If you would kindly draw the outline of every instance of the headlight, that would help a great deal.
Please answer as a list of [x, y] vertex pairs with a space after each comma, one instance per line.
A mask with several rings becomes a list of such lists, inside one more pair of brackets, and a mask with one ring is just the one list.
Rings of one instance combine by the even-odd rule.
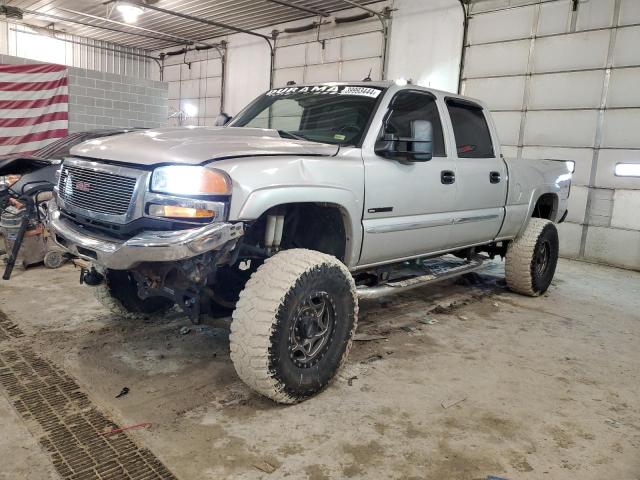
[[231, 182], [228, 176], [224, 172], [199, 166], [166, 166], [155, 169], [152, 176], [151, 185], [151, 191], [156, 192], [165, 193], [174, 195], [201, 196], [230, 195], [231, 191]]

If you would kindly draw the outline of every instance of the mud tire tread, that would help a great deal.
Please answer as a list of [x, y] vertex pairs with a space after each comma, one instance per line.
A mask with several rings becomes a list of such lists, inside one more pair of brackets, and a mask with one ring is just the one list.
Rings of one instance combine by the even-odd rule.
[[[547, 228], [552, 228], [555, 232], [556, 240], [557, 238], [557, 233], [555, 225], [549, 220], [537, 218], [531, 218], [525, 230], [521, 236], [510, 242], [507, 248], [505, 270], [506, 281], [509, 289], [517, 293], [533, 297], [541, 295], [547, 288], [541, 289], [535, 287], [535, 282], [532, 271], [532, 264], [537, 243]], [[555, 271], [555, 265], [553, 267]]]
[[[272, 336], [277, 323], [277, 315], [288, 293], [296, 286], [299, 279], [306, 273], [318, 268], [327, 267], [338, 267], [348, 283], [354, 306], [353, 323], [346, 346], [339, 363], [338, 370], [342, 367], [348, 356], [357, 325], [358, 307], [355, 283], [347, 267], [335, 257], [315, 251], [303, 249], [292, 249], [281, 252], [266, 260], [250, 278], [240, 296], [233, 315], [230, 338], [231, 359], [238, 375], [247, 385], [261, 394], [279, 403], [289, 404], [296, 403], [305, 399], [290, 394], [271, 368], [270, 348], [272, 344]], [[328, 381], [318, 392], [328, 386]]]

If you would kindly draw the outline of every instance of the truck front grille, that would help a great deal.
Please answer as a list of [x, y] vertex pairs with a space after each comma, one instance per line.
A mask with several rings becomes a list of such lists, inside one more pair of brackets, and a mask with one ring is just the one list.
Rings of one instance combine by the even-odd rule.
[[92, 169], [63, 164], [59, 182], [59, 194], [65, 203], [75, 207], [102, 214], [111, 215], [125, 215], [130, 207], [137, 182], [136, 178], [113, 174]]

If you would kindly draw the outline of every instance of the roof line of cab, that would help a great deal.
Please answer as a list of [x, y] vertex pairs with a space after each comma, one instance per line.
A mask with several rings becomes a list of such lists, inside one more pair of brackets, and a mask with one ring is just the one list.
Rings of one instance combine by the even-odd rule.
[[304, 87], [323, 86], [327, 85], [332, 86], [341, 86], [345, 85], [358, 86], [366, 86], [388, 90], [397, 91], [405, 89], [411, 89], [429, 92], [439, 97], [454, 98], [471, 101], [485, 108], [485, 104], [480, 100], [475, 98], [455, 93], [410, 83], [401, 85], [392, 80], [371, 81], [364, 80], [360, 81], [343, 81], [321, 82], [317, 82], [294, 84], [271, 88], [270, 91], [294, 87], [299, 88]]

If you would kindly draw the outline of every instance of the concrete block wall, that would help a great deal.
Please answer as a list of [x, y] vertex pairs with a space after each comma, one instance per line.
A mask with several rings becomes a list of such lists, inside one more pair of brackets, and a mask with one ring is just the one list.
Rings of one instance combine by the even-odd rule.
[[167, 106], [168, 84], [163, 82], [77, 68], [69, 68], [69, 132], [117, 127], [140, 127], [153, 128], [167, 125]]
[[[153, 128], [167, 125], [167, 106], [168, 84], [164, 82], [78, 68], [68, 67], [69, 85], [69, 132], [118, 127], [138, 127]], [[33, 60], [0, 54], [0, 64], [18, 64], [41, 63]]]

